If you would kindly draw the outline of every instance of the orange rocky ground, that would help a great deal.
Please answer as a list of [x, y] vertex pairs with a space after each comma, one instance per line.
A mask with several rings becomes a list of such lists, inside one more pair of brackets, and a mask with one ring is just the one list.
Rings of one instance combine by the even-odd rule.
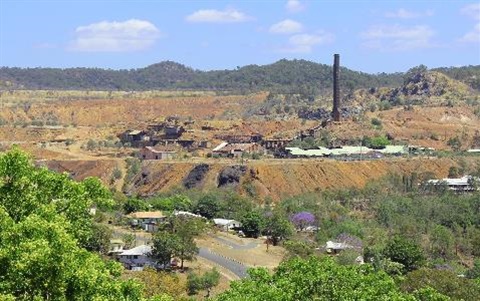
[[[447, 158], [413, 158], [411, 159], [396, 159], [369, 161], [345, 162], [330, 160], [272, 160], [251, 161], [246, 163], [247, 171], [236, 188], [239, 192], [244, 193], [252, 186], [260, 201], [267, 196], [275, 200], [304, 193], [332, 189], [339, 189], [352, 187], [361, 188], [370, 181], [383, 177], [390, 173], [402, 174], [421, 173], [431, 173], [437, 177], [447, 177], [450, 166], [457, 166], [457, 161]], [[144, 164], [150, 178], [156, 180], [140, 181], [136, 188], [136, 192], [143, 195], [152, 195], [158, 192], [165, 192], [182, 186], [182, 181], [195, 166], [195, 163], [166, 163], [157, 161]], [[199, 188], [206, 190], [217, 187], [219, 174], [225, 167], [239, 164], [235, 162], [222, 161], [218, 162], [213, 161], [204, 163], [210, 164], [210, 168]], [[470, 158], [472, 164], [480, 163], [480, 158]]]
[[[0, 115], [3, 124], [0, 128], [0, 146], [19, 144], [53, 169], [72, 173], [75, 177], [98, 176], [108, 184], [116, 167], [126, 174], [125, 161], [135, 150], [130, 148], [103, 148], [93, 151], [87, 151], [84, 146], [89, 139], [116, 141], [116, 136], [126, 129], [141, 129], [153, 122], [162, 122], [166, 116], [178, 115], [183, 122], [191, 117], [196, 123], [187, 127], [187, 134], [211, 140], [214, 147], [218, 140], [215, 136], [221, 134], [242, 134], [258, 132], [269, 138], [290, 138], [300, 131], [318, 125], [317, 121], [303, 122], [296, 118], [269, 117], [265, 119], [258, 117], [247, 119], [242, 117], [246, 108], [265, 101], [267, 93], [249, 95], [217, 96], [211, 95], [158, 97], [143, 99], [85, 99], [65, 101], [54, 100], [44, 101], [32, 100], [27, 108], [24, 103], [13, 103], [2, 108]], [[236, 188], [243, 193], [252, 189], [262, 198], [268, 195], [277, 200], [283, 197], [327, 188], [361, 187], [370, 180], [377, 179], [389, 173], [432, 172], [439, 177], [447, 176], [449, 167], [456, 164], [455, 160], [417, 158], [409, 160], [405, 159], [356, 162], [342, 162], [330, 160], [281, 160], [265, 159], [246, 163], [248, 169]], [[415, 106], [410, 110], [400, 107], [384, 111], [368, 112], [358, 121], [345, 121], [328, 125], [327, 130], [335, 137], [342, 139], [352, 139], [388, 133], [398, 141], [441, 149], [449, 149], [447, 142], [449, 138], [457, 136], [461, 139], [465, 148], [471, 146], [476, 131], [480, 130], [480, 118], [473, 113], [474, 108], [466, 105], [451, 107], [425, 107]], [[199, 187], [205, 189], [216, 188], [220, 172], [227, 166], [240, 164], [236, 161], [208, 159], [204, 157], [192, 157], [192, 153], [184, 160], [183, 154], [179, 160], [167, 162], [144, 162], [144, 168], [150, 175], [147, 181], [138, 181], [134, 191], [146, 195], [162, 192], [181, 186], [184, 179], [197, 163], [206, 163], [211, 167]], [[33, 120], [44, 120], [50, 118], [56, 119], [58, 126], [29, 126]], [[383, 127], [375, 128], [371, 122], [372, 117], [380, 119]], [[73, 139], [73, 144], [65, 146], [64, 139]], [[119, 190], [122, 186], [123, 180], [119, 180], [115, 185]], [[209, 126], [212, 130], [202, 131], [202, 126]], [[207, 151], [197, 153], [202, 155]]]

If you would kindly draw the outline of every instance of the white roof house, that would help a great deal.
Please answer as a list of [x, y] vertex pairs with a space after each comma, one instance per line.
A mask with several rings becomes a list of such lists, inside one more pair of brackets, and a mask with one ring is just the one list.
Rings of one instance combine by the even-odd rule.
[[152, 251], [152, 247], [147, 245], [142, 245], [138, 246], [128, 250], [124, 250], [123, 252], [118, 255], [122, 256], [138, 256], [147, 255]]
[[472, 180], [479, 182], [480, 178], [475, 177], [471, 176], [465, 176], [461, 178], [452, 178], [436, 179], [428, 180], [428, 183], [434, 185], [440, 185], [444, 184], [448, 186], [450, 190], [457, 191], [472, 191], [476, 189], [471, 185]]
[[218, 218], [214, 218], [213, 220], [216, 226], [224, 228], [226, 230], [241, 227], [241, 223], [235, 220], [229, 219]]
[[388, 145], [381, 149], [374, 149], [363, 146], [344, 146], [340, 148], [332, 148], [320, 147], [313, 149], [306, 149], [306, 150], [296, 147], [287, 147], [284, 149], [293, 156], [310, 157], [337, 156], [365, 155], [372, 153], [380, 153], [386, 155], [399, 155], [408, 153], [408, 148], [402, 145]]
[[175, 210], [173, 213], [174, 216], [185, 216], [199, 218], [206, 219], [206, 218], [200, 215], [185, 211], [179, 211]]
[[128, 269], [135, 270], [143, 270], [143, 266], [155, 266], [155, 261], [149, 257], [153, 247], [146, 245], [141, 245], [125, 251], [121, 252], [123, 253], [118, 254], [119, 261]]
[[326, 246], [326, 250], [331, 252], [336, 250], [339, 251], [347, 249], [353, 249], [354, 247], [344, 242], [339, 242], [327, 241]]

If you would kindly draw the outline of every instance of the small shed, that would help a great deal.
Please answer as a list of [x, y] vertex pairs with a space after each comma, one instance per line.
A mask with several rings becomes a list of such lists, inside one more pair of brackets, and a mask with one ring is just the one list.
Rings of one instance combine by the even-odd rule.
[[139, 153], [139, 157], [144, 160], [162, 160], [171, 159], [174, 157], [175, 153], [174, 151], [169, 151], [157, 149], [153, 147], [147, 146], [141, 149]]
[[154, 211], [150, 212], [146, 211], [139, 212], [135, 212], [128, 215], [131, 220], [131, 226], [135, 226], [139, 225], [143, 229], [148, 232], [155, 232], [158, 228], [158, 224], [165, 222], [166, 216], [160, 211]]
[[256, 153], [264, 153], [264, 148], [260, 144], [254, 143], [229, 143], [225, 142], [213, 149], [212, 154], [215, 155], [229, 157], [241, 157], [245, 153], [251, 154]]

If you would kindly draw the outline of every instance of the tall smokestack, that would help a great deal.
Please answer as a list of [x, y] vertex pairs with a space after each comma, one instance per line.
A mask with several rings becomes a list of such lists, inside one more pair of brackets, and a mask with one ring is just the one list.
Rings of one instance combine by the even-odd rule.
[[340, 121], [340, 92], [339, 79], [340, 55], [338, 54], [334, 54], [333, 76], [333, 113], [332, 111], [334, 121]]

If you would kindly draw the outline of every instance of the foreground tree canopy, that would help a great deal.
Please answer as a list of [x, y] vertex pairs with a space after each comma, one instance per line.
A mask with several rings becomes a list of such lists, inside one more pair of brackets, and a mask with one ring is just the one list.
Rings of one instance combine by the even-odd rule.
[[402, 292], [393, 279], [385, 273], [375, 271], [370, 265], [356, 266], [345, 266], [339, 265], [330, 257], [321, 258], [313, 257], [302, 259], [297, 257], [283, 263], [278, 268], [274, 274], [270, 274], [266, 269], [260, 268], [249, 270], [250, 278], [232, 283], [230, 289], [218, 297], [218, 301], [237, 300], [358, 300], [448, 300], [450, 299], [430, 288], [419, 289], [410, 294]]
[[82, 182], [75, 182], [65, 174], [59, 174], [34, 166], [29, 157], [18, 149], [13, 150], [0, 156], [0, 299], [33, 300], [141, 300], [141, 285], [133, 281], [122, 281], [118, 278], [123, 268], [117, 263], [103, 260], [97, 255], [89, 252], [84, 248], [93, 234], [92, 218], [89, 214], [89, 208], [94, 205], [99, 206], [107, 206], [109, 202], [109, 193], [97, 179], [87, 179]]

